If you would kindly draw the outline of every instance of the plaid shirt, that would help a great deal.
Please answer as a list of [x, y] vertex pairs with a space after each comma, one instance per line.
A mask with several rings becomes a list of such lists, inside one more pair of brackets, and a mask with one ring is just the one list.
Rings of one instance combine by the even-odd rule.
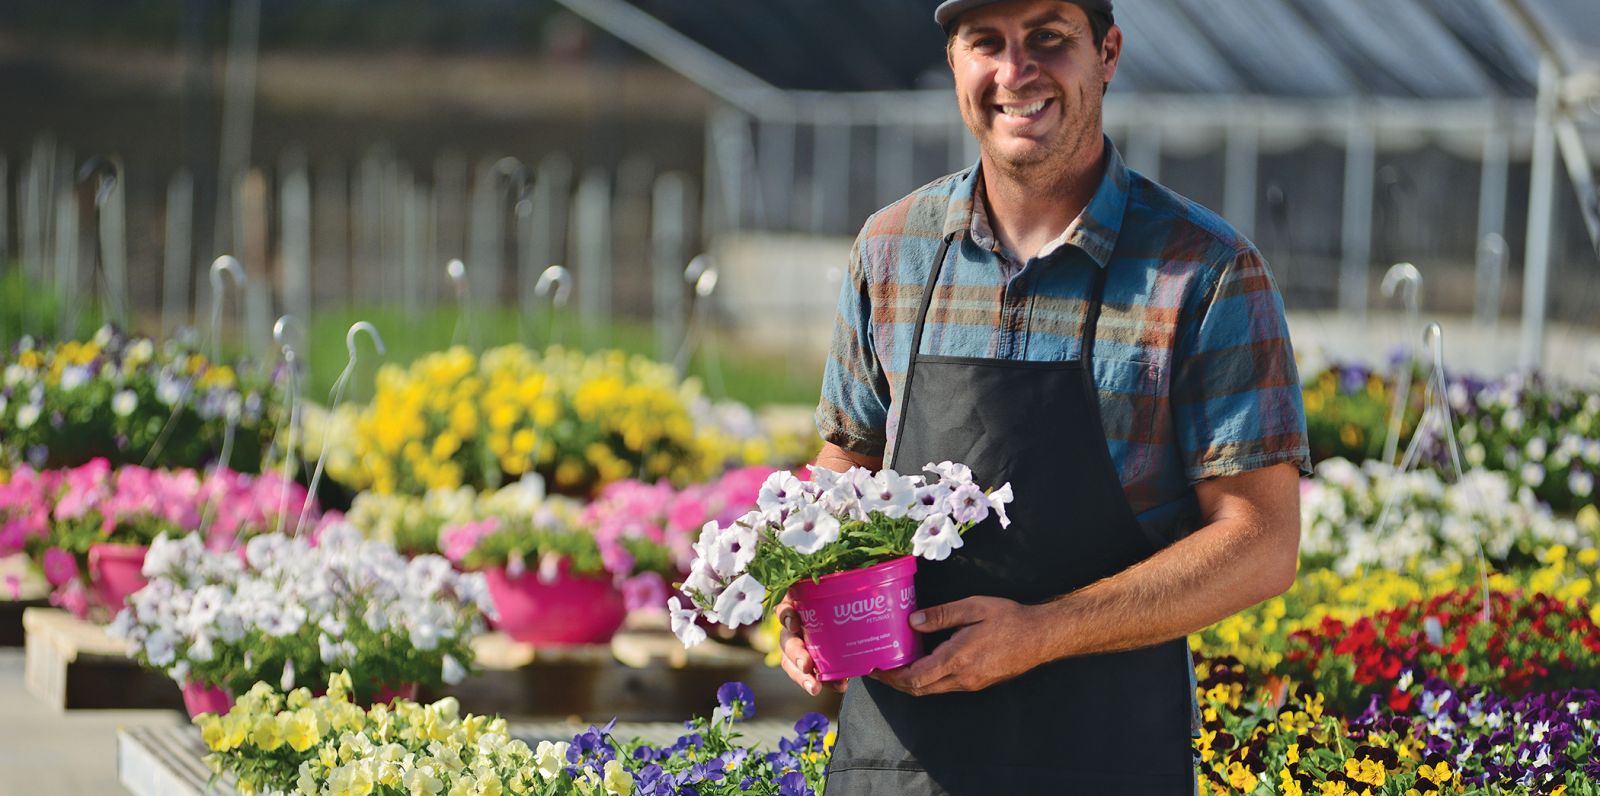
[[1034, 361], [1061, 361], [1081, 358], [1081, 328], [1095, 268], [1109, 268], [1092, 362], [1108, 446], [1128, 498], [1144, 526], [1170, 540], [1197, 527], [1193, 482], [1288, 462], [1306, 470], [1309, 455], [1299, 379], [1278, 290], [1258, 251], [1221, 218], [1127, 168], [1107, 138], [1106, 174], [1089, 204], [1057, 241], [1023, 264], [998, 244], [975, 192], [982, 189], [978, 166], [931, 183], [869, 218], [856, 241], [841, 297], [816, 422], [823, 439], [859, 454], [892, 458], [900, 394], [922, 293], [942, 237], [954, 237], [927, 316], [922, 354]]

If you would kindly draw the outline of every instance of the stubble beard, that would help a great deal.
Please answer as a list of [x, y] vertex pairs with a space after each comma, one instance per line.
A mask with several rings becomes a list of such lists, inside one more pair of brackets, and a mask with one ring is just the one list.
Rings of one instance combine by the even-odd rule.
[[[1054, 136], [1042, 142], [1042, 146], [1020, 153], [1008, 152], [996, 142], [993, 127], [981, 128], [970, 115], [966, 120], [969, 130], [973, 131], [988, 162], [993, 165], [1000, 178], [1035, 189], [1048, 191], [1060, 188], [1073, 179], [1076, 172], [1074, 165], [1100, 141], [1104, 85], [1096, 83], [1079, 87], [1074, 106], [1059, 109], [1064, 123]], [[964, 108], [963, 114], [972, 113]]]

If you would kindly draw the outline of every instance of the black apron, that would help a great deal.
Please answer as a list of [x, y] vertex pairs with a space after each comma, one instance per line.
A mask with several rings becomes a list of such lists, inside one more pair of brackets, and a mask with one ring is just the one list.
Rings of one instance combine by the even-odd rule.
[[[932, 606], [983, 594], [1033, 605], [1072, 592], [1148, 558], [1159, 548], [1137, 521], [1116, 473], [1103, 433], [1091, 362], [1107, 267], [1097, 267], [1082, 333], [1082, 360], [1042, 362], [920, 355], [923, 327], [950, 241], [943, 241], [923, 295], [899, 407], [900, 419], [892, 468], [914, 474], [926, 463], [948, 460], [968, 464], [978, 484], [988, 490], [1009, 481], [1015, 491], [1007, 530], [992, 515], [964, 535], [965, 545], [942, 562], [919, 560], [916, 584], [919, 605]], [[868, 678], [854, 678], [842, 704], [840, 731], [829, 769], [826, 795], [1035, 793], [1190, 794], [1194, 791], [1187, 644], [1181, 638], [1152, 648], [1056, 661], [978, 692], [911, 696]], [[926, 636], [929, 651], [954, 631]]]

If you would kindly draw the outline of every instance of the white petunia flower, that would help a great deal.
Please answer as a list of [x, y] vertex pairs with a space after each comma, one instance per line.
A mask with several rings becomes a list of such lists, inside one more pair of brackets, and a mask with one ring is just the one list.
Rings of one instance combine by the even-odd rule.
[[758, 544], [758, 535], [755, 529], [736, 524], [720, 531], [712, 545], [706, 550], [705, 559], [720, 579], [728, 580], [743, 572], [756, 555]]
[[839, 520], [817, 504], [812, 504], [803, 507], [789, 516], [779, 537], [783, 544], [805, 555], [811, 555], [839, 538], [841, 526]]
[[796, 501], [803, 499], [806, 493], [804, 484], [791, 471], [780, 470], [771, 474], [762, 485], [758, 493], [757, 506], [763, 512], [787, 506]]
[[693, 647], [706, 640], [708, 634], [696, 623], [701, 613], [692, 606], [688, 608], [683, 608], [678, 597], [674, 596], [668, 600], [668, 604], [672, 631], [686, 648]]
[[964, 464], [951, 462], [947, 460], [936, 464], [930, 463], [924, 466], [924, 471], [938, 474], [943, 481], [951, 482], [957, 486], [973, 483], [973, 476], [969, 467]]
[[281, 690], [286, 693], [294, 689], [295, 681], [295, 671], [292, 658], [286, 660], [282, 675], [280, 681]]
[[987, 495], [990, 509], [998, 514], [1000, 527], [1008, 528], [1010, 523], [1005, 506], [1013, 501], [1013, 494], [1010, 483], [1007, 482]]
[[861, 500], [862, 509], [868, 513], [878, 512], [889, 518], [898, 518], [905, 517], [916, 499], [917, 483], [910, 477], [900, 475], [892, 469], [886, 468], [881, 470], [863, 485]]
[[443, 657], [442, 678], [445, 683], [450, 685], [454, 685], [458, 684], [465, 679], [467, 673], [464, 667], [452, 656], [447, 654]]
[[715, 608], [721, 622], [731, 629], [735, 629], [741, 625], [758, 623], [764, 612], [763, 602], [766, 596], [766, 590], [763, 585], [748, 574], [743, 574], [728, 587], [717, 599]]
[[963, 546], [964, 542], [955, 525], [949, 516], [941, 514], [927, 517], [918, 528], [913, 537], [913, 554], [926, 559], [938, 561], [946, 559], [952, 550]]
[[989, 516], [990, 502], [975, 483], [965, 483], [955, 489], [947, 499], [950, 515], [955, 521], [962, 524], [980, 522]]

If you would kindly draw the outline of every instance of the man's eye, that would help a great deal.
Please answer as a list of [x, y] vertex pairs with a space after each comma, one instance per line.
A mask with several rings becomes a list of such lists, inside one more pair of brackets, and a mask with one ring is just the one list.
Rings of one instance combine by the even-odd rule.
[[1032, 39], [1035, 45], [1050, 48], [1058, 47], [1066, 41], [1066, 38], [1060, 34], [1053, 31], [1039, 31], [1032, 35]]

